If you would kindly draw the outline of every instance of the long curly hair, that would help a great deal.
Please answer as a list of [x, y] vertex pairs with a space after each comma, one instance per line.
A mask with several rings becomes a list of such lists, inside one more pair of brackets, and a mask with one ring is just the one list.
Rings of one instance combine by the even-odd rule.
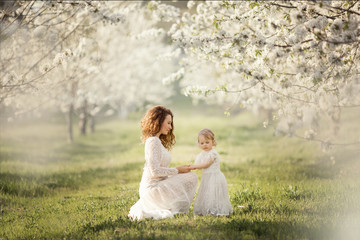
[[142, 135], [142, 141], [145, 142], [147, 138], [154, 136], [160, 131], [162, 124], [167, 116], [171, 114], [172, 120], [172, 124], [171, 122], [172, 129], [165, 135], [161, 134], [160, 137], [159, 137], [163, 145], [166, 149], [171, 150], [172, 147], [175, 143], [175, 137], [173, 133], [174, 131], [173, 118], [174, 118], [172, 113], [171, 110], [166, 108], [162, 106], [155, 106], [148, 110], [147, 112], [144, 116], [141, 121]]

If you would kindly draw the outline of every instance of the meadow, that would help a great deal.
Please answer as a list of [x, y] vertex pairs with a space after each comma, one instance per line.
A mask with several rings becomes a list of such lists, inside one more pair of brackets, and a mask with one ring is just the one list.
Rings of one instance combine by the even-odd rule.
[[[230, 199], [235, 213], [228, 217], [195, 216], [191, 207], [188, 214], [176, 215], [173, 219], [130, 221], [127, 217], [129, 209], [139, 199], [138, 190], [144, 162], [143, 146], [140, 140], [140, 120], [143, 113], [135, 113], [125, 120], [113, 118], [99, 122], [94, 133], [83, 136], [76, 135], [73, 145], [66, 142], [66, 123], [60, 119], [1, 124], [0, 173], [0, 239], [359, 239], [360, 235], [360, 180], [359, 174], [360, 163], [358, 147], [344, 147], [340, 150], [327, 153], [321, 151], [319, 144], [285, 136], [274, 136], [272, 127], [264, 128], [260, 119], [248, 113], [233, 114], [229, 118], [216, 111], [203, 113], [196, 111], [174, 110], [175, 133], [177, 142], [172, 152], [172, 166], [191, 163], [199, 152], [196, 142], [197, 132], [204, 127], [209, 127], [215, 132], [218, 144], [217, 149], [222, 159], [221, 168], [228, 182]], [[200, 184], [201, 172], [197, 172]]]

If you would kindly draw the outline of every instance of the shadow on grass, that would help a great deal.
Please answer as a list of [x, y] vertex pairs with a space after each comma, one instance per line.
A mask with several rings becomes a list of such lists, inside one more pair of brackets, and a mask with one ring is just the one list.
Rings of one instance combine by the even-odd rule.
[[106, 220], [97, 224], [88, 223], [83, 228], [67, 237], [84, 238], [94, 238], [101, 232], [105, 232], [114, 239], [326, 239], [331, 239], [330, 234], [326, 234], [324, 226], [317, 227], [310, 224], [307, 225], [288, 221], [281, 221], [241, 219], [232, 217], [210, 217], [210, 222], [207, 216], [205, 222], [200, 216], [195, 220], [192, 219], [183, 221], [181, 214], [178, 218], [173, 219], [155, 220], [150, 219], [137, 222], [132, 222], [125, 216], [121, 216], [114, 220]]
[[37, 140], [36, 137], [31, 136], [31, 138], [25, 141], [23, 136], [16, 141], [12, 139], [1, 139], [3, 143], [0, 150], [0, 162], [6, 161], [15, 162], [22, 162], [43, 164], [50, 163], [62, 163], [72, 161], [70, 162], [92, 159], [101, 159], [109, 153], [116, 154], [122, 153], [130, 150], [136, 146], [137, 138], [128, 137], [131, 133], [126, 132], [117, 134], [107, 129], [102, 129], [92, 134], [88, 134], [86, 137], [82, 136], [76, 139], [72, 144], [68, 144], [64, 139], [53, 136], [50, 140], [43, 136]]
[[296, 181], [316, 179], [334, 179], [338, 174], [340, 170], [328, 165], [324, 164], [294, 164], [285, 162], [281, 164], [272, 165], [268, 164], [260, 165], [262, 164], [255, 164], [250, 162], [238, 166], [222, 163], [221, 169], [227, 178], [240, 178], [243, 180], [256, 180], [277, 181], [281, 180], [288, 181]]
[[45, 151], [40, 148], [37, 152], [36, 148], [30, 148], [27, 150], [18, 146], [12, 146], [6, 151], [0, 151], [0, 162], [8, 161], [13, 162], [22, 162], [38, 164], [58, 163], [75, 162], [93, 159], [99, 159], [103, 158], [108, 153], [116, 154], [117, 153], [121, 153], [130, 150], [132, 146], [116, 144], [111, 144], [100, 146], [84, 143], [74, 143], [70, 145], [68, 143], [57, 148], [53, 148], [49, 147], [49, 149]]
[[0, 189], [1, 193], [6, 194], [25, 197], [37, 197], [50, 195], [52, 193], [57, 189], [62, 188], [78, 189], [79, 187], [88, 185], [97, 180], [116, 179], [120, 179], [125, 184], [129, 182], [138, 180], [139, 176], [131, 173], [134, 171], [138, 173], [143, 163], [127, 163], [120, 167], [98, 168], [83, 170], [85, 171], [73, 172], [55, 173], [48, 175], [34, 175], [30, 173], [23, 174], [5, 173], [0, 173]]
[[104, 157], [108, 153], [112, 153], [112, 154], [125, 152], [129, 150], [133, 147], [129, 145], [119, 144], [109, 144], [100, 146], [86, 143], [72, 143], [74, 144], [64, 146], [60, 148], [54, 150], [54, 161], [69, 161], [73, 162], [78, 160], [91, 159], [100, 159]]

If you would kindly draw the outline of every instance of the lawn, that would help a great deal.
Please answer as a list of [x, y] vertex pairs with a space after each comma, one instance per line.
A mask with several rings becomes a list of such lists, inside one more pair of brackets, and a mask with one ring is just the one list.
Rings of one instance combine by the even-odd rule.
[[[143, 146], [140, 140], [140, 125], [141, 113], [133, 114], [126, 120], [113, 119], [103, 120], [97, 125], [96, 132], [85, 136], [75, 135], [75, 141], [71, 145], [66, 142], [66, 124], [61, 120], [44, 120], [1, 124], [0, 171], [0, 239], [180, 239], [360, 239], [360, 211], [360, 160], [358, 147], [346, 147], [324, 154], [318, 144], [284, 136], [273, 136], [273, 128], [263, 128], [260, 119], [248, 113], [234, 114], [229, 117], [216, 113], [191, 111], [180, 109], [174, 111], [175, 133], [177, 142], [172, 152], [172, 166], [191, 163], [199, 152], [196, 142], [197, 132], [204, 127], [211, 128], [215, 132], [218, 144], [217, 149], [222, 159], [221, 168], [228, 182], [230, 199], [235, 213], [228, 217], [198, 216], [193, 214], [192, 206], [188, 214], [178, 215], [171, 219], [157, 220], [148, 219], [140, 222], [132, 222], [127, 217], [129, 209], [138, 199], [138, 189], [144, 162]], [[201, 172], [197, 171], [200, 184]]]

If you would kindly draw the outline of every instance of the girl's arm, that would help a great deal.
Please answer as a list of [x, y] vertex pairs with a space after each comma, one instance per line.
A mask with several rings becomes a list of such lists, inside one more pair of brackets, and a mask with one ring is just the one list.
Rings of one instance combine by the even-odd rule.
[[208, 157], [210, 158], [206, 161], [205, 162], [192, 165], [190, 165], [191, 170], [198, 169], [202, 169], [207, 168], [212, 165], [215, 161], [216, 157], [216, 155], [212, 154]]
[[212, 165], [215, 159], [212, 160], [210, 160], [204, 163], [192, 165], [190, 165], [190, 169], [193, 170], [198, 169], [202, 169], [207, 168]]

